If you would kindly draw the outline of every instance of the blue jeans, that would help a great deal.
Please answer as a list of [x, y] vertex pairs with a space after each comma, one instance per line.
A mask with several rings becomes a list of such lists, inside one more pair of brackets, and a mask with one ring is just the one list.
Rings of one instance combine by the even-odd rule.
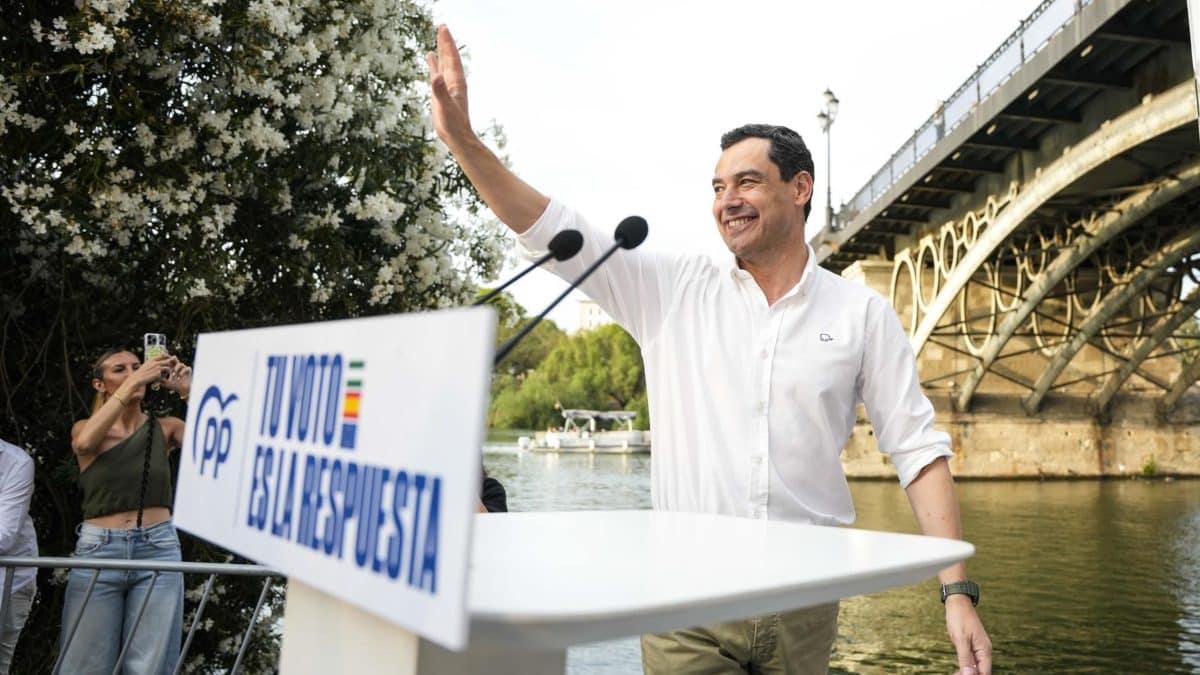
[[[78, 568], [71, 571], [66, 592], [60, 647], [65, 642], [76, 617], [80, 618], [63, 660], [63, 673], [112, 673], [123, 646], [137, 626], [122, 667], [122, 672], [131, 675], [169, 674], [173, 672], [181, 647], [183, 603], [183, 574], [176, 572], [160, 572], [151, 592], [152, 571], [102, 570], [90, 598], [84, 606], [84, 598], [95, 570]], [[80, 525], [74, 557], [89, 558], [180, 562], [180, 545], [173, 523], [166, 521], [146, 528], [117, 529], [103, 528], [85, 523]], [[138, 614], [148, 593], [149, 597], [139, 623]]]

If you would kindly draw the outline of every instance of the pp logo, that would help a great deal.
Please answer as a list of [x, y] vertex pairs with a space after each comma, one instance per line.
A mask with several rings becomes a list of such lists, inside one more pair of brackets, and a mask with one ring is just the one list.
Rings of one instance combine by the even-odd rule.
[[[199, 460], [199, 472], [203, 477], [207, 465], [212, 462], [212, 477], [216, 480], [220, 465], [228, 459], [233, 439], [231, 422], [226, 413], [226, 407], [238, 399], [237, 395], [232, 393], [224, 399], [220, 390], [215, 384], [206, 390], [200, 402], [198, 410], [198, 422], [193, 431], [192, 448], [193, 463], [197, 462], [197, 450], [202, 451]], [[201, 442], [197, 443], [197, 437], [201, 432], [203, 428], [203, 437]]]

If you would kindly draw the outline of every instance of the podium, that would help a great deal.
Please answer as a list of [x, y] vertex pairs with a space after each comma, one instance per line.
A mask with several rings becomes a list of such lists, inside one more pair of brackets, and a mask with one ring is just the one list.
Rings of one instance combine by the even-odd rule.
[[569, 646], [795, 609], [916, 582], [974, 554], [974, 546], [960, 540], [699, 514], [644, 511], [579, 512], [484, 514], [476, 516], [468, 575], [469, 644], [465, 652], [448, 651], [299, 582], [289, 583], [281, 667], [284, 674], [330, 672], [554, 674], [563, 674]]

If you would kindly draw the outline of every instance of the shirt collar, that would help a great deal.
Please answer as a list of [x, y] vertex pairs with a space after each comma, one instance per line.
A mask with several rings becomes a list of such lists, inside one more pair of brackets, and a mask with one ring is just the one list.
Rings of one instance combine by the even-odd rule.
[[[805, 244], [808, 254], [806, 264], [800, 280], [779, 299], [783, 300], [795, 294], [804, 295], [812, 288], [816, 274], [815, 252], [811, 245]], [[753, 282], [753, 277], [748, 272], [737, 265], [736, 257], [731, 253], [721, 259], [720, 268], [736, 282]]]

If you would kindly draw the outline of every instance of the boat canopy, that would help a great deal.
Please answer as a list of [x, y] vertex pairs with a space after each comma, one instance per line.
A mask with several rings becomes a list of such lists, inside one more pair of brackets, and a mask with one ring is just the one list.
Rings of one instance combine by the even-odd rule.
[[619, 411], [604, 411], [581, 409], [564, 409], [562, 412], [564, 419], [592, 419], [605, 420], [626, 421], [631, 420], [637, 417], [637, 412], [625, 410]]

